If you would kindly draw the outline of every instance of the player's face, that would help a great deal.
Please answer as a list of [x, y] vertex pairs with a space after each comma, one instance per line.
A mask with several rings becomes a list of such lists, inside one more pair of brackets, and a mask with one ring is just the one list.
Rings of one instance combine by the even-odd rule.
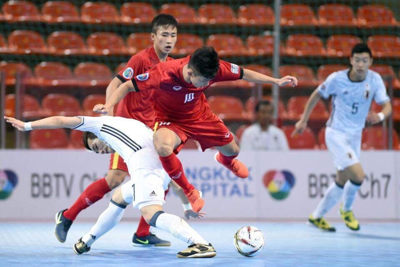
[[113, 153], [114, 151], [113, 149], [109, 147], [106, 143], [97, 138], [93, 139], [90, 139], [88, 142], [88, 144], [92, 151], [96, 152], [94, 153], [104, 154]]
[[194, 70], [189, 67], [188, 70], [187, 74], [191, 84], [197, 88], [199, 88], [204, 87], [208, 85], [211, 79], [206, 78], [198, 73], [198, 72]]
[[273, 106], [271, 105], [260, 105], [257, 114], [256, 113], [257, 120], [261, 126], [272, 124], [271, 123], [273, 119]]
[[154, 47], [157, 52], [160, 53], [164, 54], [168, 54], [172, 51], [175, 46], [177, 39], [177, 28], [173, 26], [159, 26], [156, 33], [151, 33], [151, 37], [154, 43]]
[[353, 55], [350, 59], [350, 62], [352, 66], [352, 70], [355, 75], [360, 76], [365, 76], [368, 70], [372, 63], [372, 59], [369, 54], [369, 53], [364, 52], [366, 53], [357, 53]]

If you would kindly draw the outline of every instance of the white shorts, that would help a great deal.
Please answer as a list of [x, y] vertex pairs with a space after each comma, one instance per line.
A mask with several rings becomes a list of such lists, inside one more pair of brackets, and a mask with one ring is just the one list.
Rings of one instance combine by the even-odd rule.
[[340, 171], [359, 162], [360, 151], [361, 147], [361, 133], [352, 134], [346, 133], [327, 127], [325, 133], [325, 141], [328, 149], [331, 153], [333, 157], [334, 163], [336, 167]]
[[121, 186], [121, 190], [123, 198], [126, 203], [131, 203], [140, 210], [142, 208], [146, 206], [153, 205], [163, 205], [165, 202], [165, 190], [167, 190], [170, 179], [168, 175], [164, 170], [160, 169], [151, 170], [145, 169], [141, 169], [135, 171], [133, 175], [131, 175], [131, 180], [127, 182]]

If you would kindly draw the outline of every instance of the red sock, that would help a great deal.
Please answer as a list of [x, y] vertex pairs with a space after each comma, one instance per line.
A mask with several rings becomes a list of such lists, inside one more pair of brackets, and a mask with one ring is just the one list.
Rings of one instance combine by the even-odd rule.
[[189, 193], [190, 192], [194, 189], [195, 189], [193, 185], [189, 183], [186, 176], [185, 176], [182, 165], [180, 161], [174, 153], [170, 155], [165, 157], [160, 157], [161, 162], [165, 170], [169, 175], [183, 190], [185, 194]]
[[82, 193], [71, 207], [66, 210], [63, 214], [67, 219], [74, 221], [76, 217], [81, 211], [94, 203], [102, 198], [107, 193], [111, 191], [104, 177], [90, 184]]
[[136, 231], [136, 236], [141, 237], [142, 237], [146, 236], [150, 234], [150, 225], [144, 220], [143, 216], [141, 216], [138, 227]]
[[227, 166], [231, 165], [232, 160], [237, 157], [237, 155], [231, 156], [227, 156], [223, 155], [220, 151], [219, 154], [219, 159], [220, 159], [222, 164], [225, 165], [229, 165]]

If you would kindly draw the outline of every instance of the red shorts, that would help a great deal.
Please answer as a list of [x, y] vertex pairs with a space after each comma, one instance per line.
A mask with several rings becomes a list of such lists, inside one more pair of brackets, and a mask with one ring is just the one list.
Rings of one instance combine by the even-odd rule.
[[163, 121], [157, 120], [155, 130], [159, 129], [164, 127], [170, 129], [178, 135], [182, 142], [174, 151], [179, 152], [184, 144], [189, 138], [195, 140], [199, 142], [203, 151], [209, 148], [223, 146], [229, 144], [233, 140], [233, 136], [230, 131], [221, 120], [215, 114], [210, 111], [206, 114], [200, 119], [196, 121], [188, 123], [173, 122]]
[[127, 172], [128, 172], [128, 170], [127, 166], [124, 161], [122, 157], [117, 153], [115, 153], [111, 154], [109, 169], [110, 170], [121, 170]]

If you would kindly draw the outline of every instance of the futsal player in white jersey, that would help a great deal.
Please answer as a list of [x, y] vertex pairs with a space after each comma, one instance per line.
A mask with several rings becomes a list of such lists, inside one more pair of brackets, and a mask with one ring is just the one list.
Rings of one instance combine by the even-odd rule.
[[[323, 217], [342, 197], [342, 203], [340, 207], [340, 214], [347, 227], [355, 231], [360, 229], [359, 223], [351, 209], [357, 192], [365, 178], [365, 174], [359, 160], [362, 132], [366, 122], [370, 124], [380, 123], [391, 114], [392, 109], [383, 80], [379, 74], [369, 69], [373, 61], [371, 52], [366, 44], [356, 44], [352, 50], [350, 60], [350, 69], [334, 72], [313, 92], [308, 101], [300, 120], [296, 123], [293, 135], [304, 132], [310, 115], [314, 107], [321, 97], [325, 99], [331, 97], [332, 109], [330, 117], [326, 125], [325, 139], [327, 147], [333, 157], [334, 164], [337, 170], [337, 175], [334, 183], [330, 185], [325, 195], [309, 218], [309, 222], [320, 229], [327, 231], [336, 231]], [[377, 113], [369, 111], [372, 100], [382, 106], [381, 112]]]
[[106, 116], [100, 117], [88, 117], [84, 116], [74, 117], [56, 116], [26, 123], [11, 117], [5, 117], [6, 121], [22, 132], [37, 129], [46, 129], [67, 128], [84, 131], [84, 143], [87, 148], [97, 153], [110, 153], [117, 152], [124, 160], [128, 167], [131, 180], [117, 189], [113, 195], [108, 208], [99, 216], [98, 220], [91, 230], [80, 239], [73, 247], [77, 255], [89, 251], [92, 244], [119, 222], [122, 217], [125, 207], [131, 203], [140, 210], [143, 217], [150, 225], [168, 232], [177, 238], [189, 244], [189, 248], [177, 253], [177, 257], [205, 258], [214, 257], [216, 253], [212, 245], [202, 237], [182, 219], [175, 215], [165, 213], [162, 208], [164, 201], [164, 192], [168, 187], [170, 180], [169, 176], [164, 171], [153, 144], [153, 131], [141, 122], [133, 119]]

